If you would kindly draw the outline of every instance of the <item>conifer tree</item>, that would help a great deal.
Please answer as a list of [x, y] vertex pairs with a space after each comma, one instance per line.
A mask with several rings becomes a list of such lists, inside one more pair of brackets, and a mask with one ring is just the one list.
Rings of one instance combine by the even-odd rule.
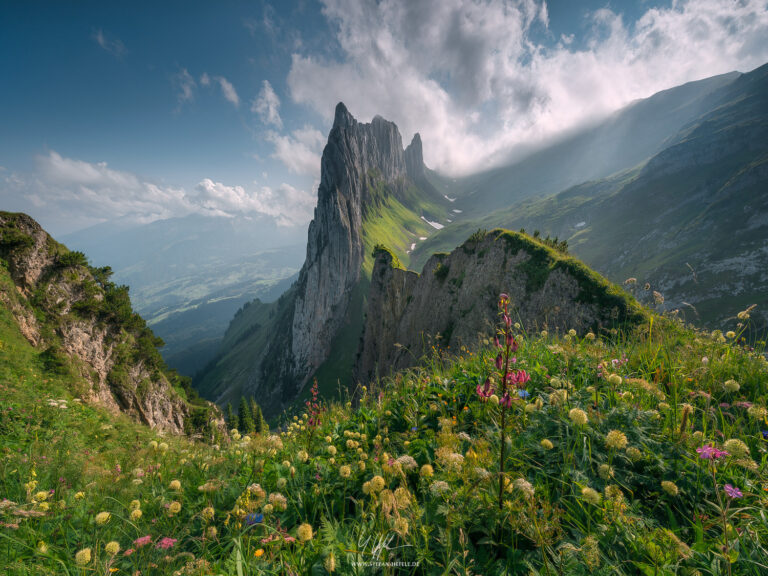
[[253, 433], [255, 427], [251, 410], [247, 400], [244, 396], [241, 396], [238, 412], [239, 420], [239, 431], [244, 434], [248, 434]]
[[229, 402], [226, 407], [226, 419], [227, 425], [230, 430], [233, 429], [238, 428], [239, 424], [239, 421], [237, 417], [234, 412], [231, 402]]
[[250, 401], [255, 433], [259, 433], [266, 432], [268, 428], [261, 409], [259, 405], [255, 400], [256, 399], [252, 397]]

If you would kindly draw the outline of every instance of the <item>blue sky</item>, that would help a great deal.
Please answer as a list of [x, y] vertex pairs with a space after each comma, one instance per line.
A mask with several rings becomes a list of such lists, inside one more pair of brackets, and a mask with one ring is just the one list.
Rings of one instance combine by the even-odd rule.
[[423, 137], [427, 164], [449, 174], [462, 174], [501, 162], [527, 147], [545, 142], [564, 130], [603, 116], [635, 99], [687, 81], [737, 69], [745, 72], [768, 60], [768, 10], [764, 1], [695, 0], [622, 2], [550, 0], [331, 0], [269, 3], [265, 2], [4, 2], [0, 9], [0, 201], [1, 209], [25, 210], [56, 234], [111, 220], [144, 221], [201, 212], [219, 217], [261, 213], [302, 231], [312, 215], [322, 151], [336, 101], [342, 100], [362, 122], [378, 113], [398, 123], [407, 142], [417, 130]]

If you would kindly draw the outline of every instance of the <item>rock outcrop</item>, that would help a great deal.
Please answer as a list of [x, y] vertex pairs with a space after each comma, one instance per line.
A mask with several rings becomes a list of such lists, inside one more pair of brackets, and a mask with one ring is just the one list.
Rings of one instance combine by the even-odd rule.
[[[27, 215], [0, 212], [0, 256], [4, 261], [8, 280], [0, 288], [0, 300], [12, 313], [22, 333], [29, 342], [72, 372], [73, 378], [88, 385], [79, 390], [86, 400], [102, 405], [113, 411], [122, 411], [158, 430], [176, 433], [184, 432], [184, 422], [190, 413], [190, 407], [173, 387], [162, 370], [152, 362], [160, 356], [138, 352], [141, 343], [154, 342], [154, 338], [138, 316], [132, 313], [126, 291], [108, 282], [108, 273], [103, 269], [99, 271], [103, 276], [98, 280], [82, 255], [70, 252], [51, 238], [36, 221]], [[108, 311], [105, 304], [113, 302], [123, 316]]]
[[[318, 204], [308, 232], [307, 256], [296, 286], [294, 309], [291, 320], [289, 348], [290, 360], [281, 364], [291, 370], [282, 380], [292, 379], [300, 388], [328, 356], [333, 339], [344, 320], [354, 286], [359, 282], [364, 258], [363, 223], [367, 208], [377, 201], [374, 183], [384, 182], [394, 196], [401, 196], [409, 180], [424, 179], [424, 168], [419, 134], [415, 135], [412, 144], [404, 152], [401, 136], [396, 125], [377, 116], [368, 124], [356, 122], [342, 102], [336, 107], [334, 123], [322, 156], [321, 179], [318, 191]], [[277, 355], [286, 352], [276, 348]]]
[[619, 289], [574, 259], [566, 257], [522, 234], [500, 230], [489, 233], [477, 233], [450, 254], [435, 254], [427, 261], [421, 274], [399, 268], [392, 254], [385, 250], [377, 251], [370, 287], [368, 314], [356, 374], [357, 380], [366, 381], [380, 373], [415, 365], [428, 351], [432, 343], [456, 352], [464, 345], [470, 350], [477, 349], [481, 341], [493, 335], [498, 316], [497, 304], [500, 293], [508, 293], [513, 304], [514, 318], [527, 330], [576, 331], [581, 333], [612, 327], [618, 323], [641, 320], [643, 314], [638, 304]]

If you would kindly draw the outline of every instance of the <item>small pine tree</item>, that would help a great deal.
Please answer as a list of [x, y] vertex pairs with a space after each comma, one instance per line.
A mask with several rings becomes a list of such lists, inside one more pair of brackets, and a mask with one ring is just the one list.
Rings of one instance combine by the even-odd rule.
[[238, 413], [239, 419], [239, 431], [244, 434], [249, 434], [254, 432], [255, 425], [250, 407], [246, 398], [242, 395], [239, 405]]
[[251, 407], [252, 415], [254, 423], [254, 429], [255, 433], [262, 433], [268, 431], [268, 426], [265, 420], [261, 409], [258, 403], [256, 403], [255, 398], [251, 398]]
[[226, 419], [227, 425], [230, 430], [239, 427], [239, 420], [235, 414], [231, 403], [228, 403], [226, 407]]

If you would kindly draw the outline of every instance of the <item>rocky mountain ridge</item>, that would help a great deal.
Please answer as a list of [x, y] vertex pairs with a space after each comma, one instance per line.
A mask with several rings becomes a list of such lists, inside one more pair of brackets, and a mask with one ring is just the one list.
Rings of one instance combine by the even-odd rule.
[[442, 198], [426, 181], [420, 136], [416, 134], [409, 146], [404, 149], [400, 132], [395, 124], [377, 116], [369, 123], [358, 122], [349, 112], [343, 103], [339, 103], [322, 157], [318, 202], [308, 233], [306, 258], [295, 284], [272, 307], [259, 303], [234, 320], [224, 339], [220, 355], [195, 382], [208, 397], [221, 402], [231, 393], [231, 382], [247, 394], [257, 394], [266, 410], [279, 409], [298, 395], [308, 380], [330, 358], [341, 332], [357, 330], [349, 326], [359, 322], [363, 314], [361, 295], [367, 292], [367, 277], [372, 263], [370, 249], [374, 236], [371, 232], [383, 215], [390, 217], [392, 208], [399, 210], [397, 218], [381, 234], [405, 234], [403, 242], [413, 243], [429, 225], [420, 217], [431, 217], [441, 209], [435, 203]]
[[102, 405], [110, 410], [124, 412], [155, 429], [173, 433], [189, 431], [193, 419], [209, 416], [210, 406], [192, 406], [163, 370], [163, 363], [155, 347], [158, 342], [141, 318], [132, 311], [126, 288], [116, 286], [108, 280], [112, 271], [107, 268], [91, 268], [82, 253], [71, 252], [51, 238], [36, 221], [27, 215], [0, 212], [0, 276], [0, 302], [9, 309], [26, 339], [39, 350], [44, 369], [70, 374], [84, 400]]
[[434, 254], [426, 263], [421, 274], [401, 268], [394, 255], [384, 248], [377, 250], [369, 297], [368, 315], [355, 374], [362, 381], [413, 365], [435, 345], [452, 351], [475, 350], [494, 332], [498, 319], [497, 297], [503, 292], [509, 295], [515, 319], [530, 333], [542, 330], [565, 333], [572, 329], [581, 335], [591, 330], [599, 334], [619, 325], [640, 321], [645, 316], [635, 300], [573, 258], [569, 258], [523, 234], [502, 230], [495, 230], [489, 233], [478, 231], [453, 252]]
[[339, 103], [322, 160], [322, 173], [314, 219], [309, 227], [306, 259], [296, 283], [272, 306], [257, 302], [239, 312], [226, 334], [220, 357], [196, 383], [206, 396], [223, 404], [239, 394], [256, 395], [269, 415], [295, 402], [313, 375], [331, 392], [374, 376], [374, 371], [407, 366], [427, 353], [421, 343], [440, 334], [444, 344], [477, 347], [477, 332], [486, 331], [495, 318], [495, 300], [500, 292], [513, 292], [521, 318], [530, 325], [584, 331], [635, 317], [638, 312], [621, 291], [581, 265], [554, 253], [551, 249], [523, 235], [500, 231], [487, 235], [476, 234], [452, 255], [434, 255], [420, 275], [390, 265], [395, 261], [408, 263], [408, 249], [435, 231], [438, 219], [450, 225], [449, 200], [442, 197], [429, 181], [418, 133], [404, 150], [398, 126], [377, 116], [368, 124], [356, 122], [344, 105]]

